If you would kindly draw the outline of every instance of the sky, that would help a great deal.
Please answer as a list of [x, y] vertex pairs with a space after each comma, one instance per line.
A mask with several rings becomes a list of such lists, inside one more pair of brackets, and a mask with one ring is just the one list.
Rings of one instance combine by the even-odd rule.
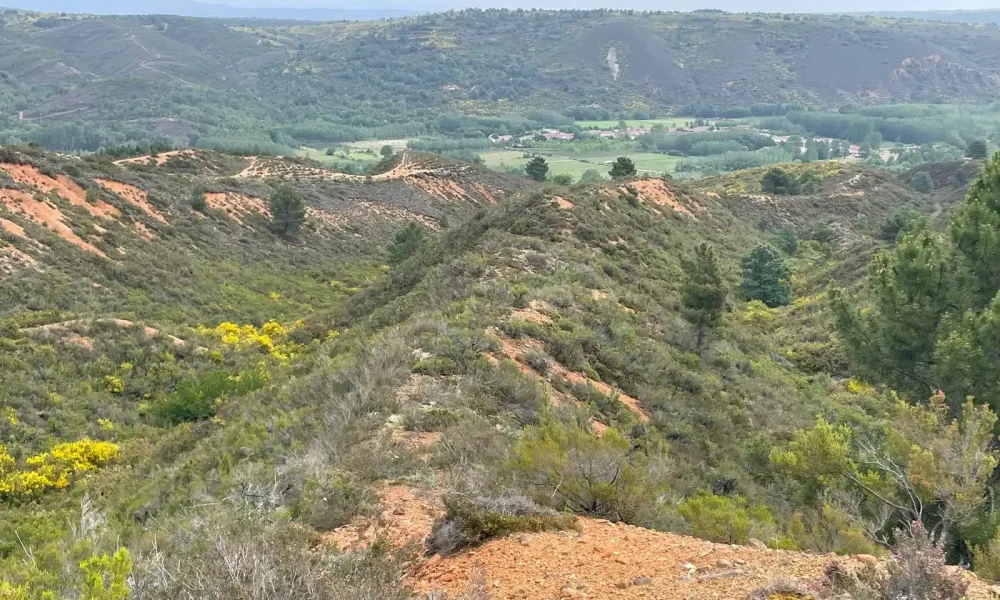
[[363, 0], [352, 2], [348, 0], [199, 0], [203, 2], [236, 6], [370, 8], [372, 5], [404, 9], [419, 5], [438, 4], [449, 7], [488, 7], [589, 8], [600, 7], [629, 8], [655, 10], [691, 10], [699, 8], [719, 8], [735, 12], [811, 12], [947, 10], [1000, 8], [1000, 0], [614, 0], [374, 0]]

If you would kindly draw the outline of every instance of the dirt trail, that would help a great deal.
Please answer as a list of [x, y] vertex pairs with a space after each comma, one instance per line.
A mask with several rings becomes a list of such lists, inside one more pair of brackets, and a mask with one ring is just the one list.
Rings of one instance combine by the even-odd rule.
[[326, 169], [306, 166], [284, 161], [279, 157], [250, 157], [250, 164], [234, 177], [239, 178], [246, 178], [263, 179], [272, 177], [298, 179], [315, 179], [331, 181], [347, 181], [351, 182], [382, 181], [413, 177], [425, 174], [439, 174], [448, 170], [438, 167], [426, 167], [412, 161], [408, 154], [404, 154], [399, 164], [390, 171], [369, 176], [341, 173]]
[[155, 155], [147, 155], [118, 160], [113, 163], [117, 165], [132, 164], [148, 164], [151, 160], [155, 160], [155, 166], [163, 166], [171, 157], [181, 157], [196, 156], [196, 151], [192, 149], [186, 149], [184, 150], [178, 150], [159, 153]]

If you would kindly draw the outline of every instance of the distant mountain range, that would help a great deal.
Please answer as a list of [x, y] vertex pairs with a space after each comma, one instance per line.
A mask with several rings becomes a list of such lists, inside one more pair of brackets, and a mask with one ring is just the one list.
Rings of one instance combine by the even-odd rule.
[[241, 19], [283, 19], [305, 21], [352, 21], [373, 20], [418, 14], [425, 11], [377, 7], [365, 8], [315, 8], [293, 7], [247, 7], [182, 0], [0, 0], [6, 7], [27, 10], [60, 13], [79, 13], [105, 15], [124, 15], [165, 14], [191, 17]]
[[[107, 15], [134, 15], [159, 14], [208, 18], [316, 21], [359, 21], [384, 19], [459, 8], [469, 5], [485, 6], [493, 3], [470, 0], [461, 3], [444, 0], [429, 0], [425, 2], [403, 3], [390, 0], [365, 8], [343, 7], [313, 7], [243, 6], [187, 0], [0, 0], [5, 7], [44, 12]], [[845, 4], [843, 10], [853, 14], [864, 14], [888, 17], [972, 23], [1000, 23], [1000, 9], [960, 10], [920, 10], [898, 11], [876, 10], [862, 11], [856, 6]], [[730, 12], [758, 11], [767, 12], [803, 12], [803, 7], [794, 8], [781, 3], [773, 5], [747, 6], [743, 0], [716, 0], [713, 7]], [[671, 3], [670, 10], [689, 11], [704, 3], [700, 2], [681, 1]], [[534, 4], [556, 9], [551, 4], [561, 4], [560, 0], [537, 0]], [[839, 13], [824, 6], [817, 6], [804, 12]], [[641, 0], [637, 0], [635, 8], [653, 10], [661, 8], [647, 5]], [[519, 0], [511, 0], [504, 5], [523, 6]], [[873, 9], [884, 7], [874, 4]], [[408, 8], [396, 8], [407, 4]]]

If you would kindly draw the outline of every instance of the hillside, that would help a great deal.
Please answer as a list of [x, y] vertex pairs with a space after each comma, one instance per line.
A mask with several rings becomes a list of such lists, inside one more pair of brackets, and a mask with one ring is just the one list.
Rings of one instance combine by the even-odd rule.
[[[848, 501], [830, 478], [822, 498], [778, 460], [821, 416], [859, 431], [914, 433], [891, 392], [856, 379], [835, 333], [827, 291], [831, 283], [860, 290], [872, 252], [891, 245], [883, 225], [903, 207], [938, 216], [950, 213], [971, 169], [965, 164], [936, 165], [937, 191], [923, 195], [882, 172], [837, 162], [812, 164], [819, 178], [807, 194], [785, 198], [761, 193], [759, 173], [741, 172], [687, 186], [652, 178], [565, 187], [540, 185], [438, 157], [403, 152], [368, 176], [348, 176], [305, 161], [188, 150], [137, 158], [75, 157], [9, 147], [0, 154], [0, 247], [4, 267], [0, 275], [0, 590], [16, 598], [73, 597], [96, 579], [138, 598], [247, 597], [248, 588], [281, 598], [409, 598], [441, 590], [470, 597], [741, 597], [784, 576], [817, 591], [832, 553], [866, 555], [842, 563], [855, 570], [888, 556], [873, 526], [879, 507]], [[741, 260], [760, 244], [774, 245], [790, 269], [794, 302], [773, 308], [744, 300], [738, 287]], [[685, 304], [691, 259], [708, 239], [729, 291], [718, 323], [699, 333]], [[267, 200], [290, 188], [303, 197], [306, 220], [296, 236], [276, 236]], [[967, 561], [971, 544], [993, 536], [987, 525], [948, 547], [949, 555]], [[988, 586], [976, 582], [968, 597], [985, 599]]]
[[448, 114], [487, 116], [516, 121], [554, 106], [578, 118], [616, 118], [620, 114], [637, 115], [782, 103], [818, 107], [895, 102], [979, 102], [992, 100], [998, 92], [1000, 33], [994, 28], [954, 23], [858, 17], [754, 15], [715, 13], [640, 13], [604, 11], [469, 11], [358, 23], [279, 24], [156, 16], [126, 17], [66, 16], [10, 11], [4, 14], [0, 44], [0, 111], [8, 142], [31, 141], [59, 150], [89, 150], [163, 136], [206, 147], [252, 148], [254, 144], [334, 143], [363, 136], [400, 137], [453, 131]]

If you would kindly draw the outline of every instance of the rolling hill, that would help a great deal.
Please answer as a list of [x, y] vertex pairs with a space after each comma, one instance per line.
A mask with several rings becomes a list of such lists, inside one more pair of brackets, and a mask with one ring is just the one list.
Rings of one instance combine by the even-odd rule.
[[332, 143], [367, 135], [398, 137], [449, 131], [448, 114], [506, 117], [561, 106], [564, 113], [590, 118], [748, 106], [764, 103], [830, 107], [850, 103], [991, 101], [1000, 89], [1000, 33], [994, 28], [965, 24], [846, 16], [644, 13], [604, 11], [541, 11], [471, 10], [361, 23], [284, 24], [156, 16], [124, 17], [70, 16], [9, 11], [4, 14], [0, 53], [0, 113], [8, 141], [35, 141], [53, 149], [93, 149], [161, 135], [208, 147], [220, 142], [258, 144]]
[[[817, 590], [830, 552], [862, 555], [843, 563], [856, 569], [875, 562], [881, 551], [848, 516], [851, 504], [813, 498], [769, 459], [821, 415], [875, 431], [893, 421], [894, 396], [854, 379], [835, 335], [826, 291], [832, 284], [860, 288], [871, 253], [888, 246], [882, 225], [902, 207], [937, 216], [949, 214], [979, 163], [927, 165], [939, 186], [924, 195], [882, 172], [837, 162], [788, 166], [815, 169], [816, 186], [803, 196], [777, 197], [760, 191], [760, 172], [740, 172], [686, 186], [651, 177], [568, 187], [545, 186], [434, 156], [403, 152], [368, 176], [349, 176], [305, 161], [188, 150], [132, 158], [72, 157], [18, 146], [0, 154], [0, 434], [0, 590], [28, 598], [78, 593], [94, 573], [138, 598], [240, 597], [260, 585], [282, 598], [407, 598], [434, 591], [485, 597], [639, 597], [645, 594], [748, 594], [782, 574]], [[730, 293], [722, 319], [699, 348], [684, 301], [688, 257], [709, 239]], [[779, 309], [744, 300], [736, 292], [741, 258], [759, 244], [781, 244], [797, 300]], [[267, 200], [280, 189], [294, 189], [305, 202], [304, 226], [296, 237], [276, 236]], [[986, 598], [988, 586], [976, 582], [968, 597]]]

